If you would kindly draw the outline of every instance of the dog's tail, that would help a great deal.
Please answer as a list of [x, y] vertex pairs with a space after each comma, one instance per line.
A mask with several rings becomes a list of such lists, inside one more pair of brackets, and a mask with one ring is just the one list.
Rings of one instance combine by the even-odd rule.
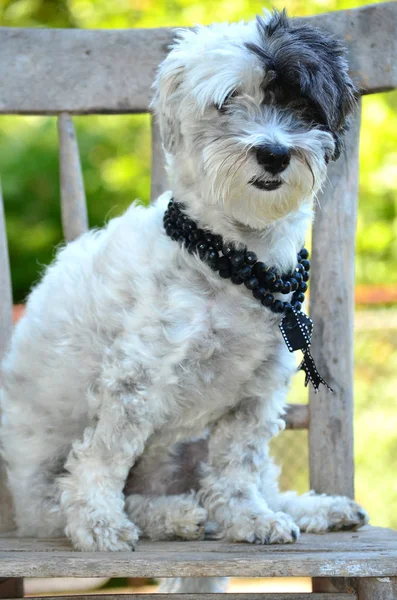
[[230, 578], [224, 577], [203, 577], [189, 578], [183, 577], [185, 578], [172, 578], [162, 579], [159, 591], [162, 593], [220, 593], [225, 592]]

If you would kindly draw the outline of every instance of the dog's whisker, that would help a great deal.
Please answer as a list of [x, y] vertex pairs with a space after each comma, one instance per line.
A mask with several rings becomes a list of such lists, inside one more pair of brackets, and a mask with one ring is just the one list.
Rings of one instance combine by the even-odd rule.
[[303, 155], [297, 154], [297, 160], [306, 166], [310, 172], [312, 179], [312, 183], [311, 190], [312, 192], [315, 186], [315, 182], [316, 182], [314, 173], [309, 161], [308, 161], [307, 157]]

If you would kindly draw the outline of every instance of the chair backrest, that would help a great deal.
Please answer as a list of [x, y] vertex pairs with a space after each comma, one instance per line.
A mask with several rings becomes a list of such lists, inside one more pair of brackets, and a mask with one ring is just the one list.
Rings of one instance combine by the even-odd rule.
[[[99, 113], [147, 113], [151, 94], [150, 88], [157, 67], [166, 54], [173, 37], [172, 29], [141, 29], [117, 31], [22, 29], [0, 28], [0, 114], [58, 115], [60, 149], [62, 222], [66, 240], [72, 240], [86, 230], [88, 221], [78, 148], [71, 115]], [[329, 181], [320, 199], [313, 230], [312, 270], [310, 312], [316, 323], [313, 351], [318, 367], [335, 390], [332, 396], [322, 389], [317, 395], [310, 391], [309, 406], [290, 405], [286, 425], [293, 429], [310, 428], [310, 485], [319, 492], [340, 493], [353, 496], [353, 345], [355, 237], [358, 185], [358, 150], [360, 115], [358, 111], [348, 136], [344, 155], [329, 169]], [[311, 17], [304, 21], [332, 32], [348, 46], [351, 73], [363, 94], [397, 88], [397, 3], [385, 3]], [[0, 359], [8, 342], [12, 327], [12, 303], [3, 207], [0, 199]], [[152, 123], [152, 198], [166, 188], [162, 148], [157, 126]], [[11, 509], [0, 465], [0, 531], [12, 527]], [[333, 273], [344, 286], [326, 286]]]

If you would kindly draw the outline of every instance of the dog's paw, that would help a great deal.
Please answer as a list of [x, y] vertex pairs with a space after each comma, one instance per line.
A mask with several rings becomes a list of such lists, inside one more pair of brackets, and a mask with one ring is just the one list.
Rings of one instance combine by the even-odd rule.
[[178, 507], [178, 515], [173, 522], [173, 536], [185, 540], [193, 540], [200, 539], [204, 537], [206, 521], [207, 521], [207, 511], [198, 505], [190, 501], [186, 500], [183, 504], [182, 500]]
[[[299, 525], [302, 531], [317, 533], [329, 531], [346, 530], [355, 530], [367, 524], [369, 519], [367, 513], [360, 505], [350, 498], [342, 496], [319, 496], [320, 501], [319, 504], [315, 509], [312, 514], [306, 514], [298, 520]], [[320, 499], [324, 499], [322, 503]]]
[[124, 517], [116, 523], [102, 518], [97, 519], [93, 516], [89, 521], [77, 523], [69, 523], [65, 531], [66, 535], [70, 538], [75, 548], [84, 551], [133, 551], [139, 538], [139, 530], [128, 518]]
[[298, 539], [300, 532], [299, 528], [293, 520], [291, 516], [282, 512], [259, 515], [250, 518], [245, 515], [235, 519], [233, 526], [228, 529], [225, 536], [231, 541], [241, 542], [242, 541], [259, 544], [280, 544], [293, 543]]
[[152, 539], [170, 539], [177, 538], [185, 540], [193, 540], [203, 538], [207, 519], [207, 511], [199, 505], [193, 494], [191, 495], [182, 495], [167, 499], [167, 504], [162, 506], [162, 511], [164, 515], [164, 519], [159, 530], [151, 535]]

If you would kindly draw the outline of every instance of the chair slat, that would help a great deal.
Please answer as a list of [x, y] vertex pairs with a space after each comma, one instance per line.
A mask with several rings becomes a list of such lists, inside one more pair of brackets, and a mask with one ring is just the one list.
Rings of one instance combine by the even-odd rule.
[[372, 577], [374, 578], [367, 578], [357, 579], [358, 600], [396, 600], [397, 596], [397, 577], [379, 578]]
[[152, 116], [151, 123], [151, 140], [152, 152], [151, 175], [151, 200], [153, 201], [161, 194], [168, 189], [168, 181], [165, 169], [165, 161], [160, 132], [159, 128], [154, 118]]
[[[0, 183], [0, 362], [4, 355], [11, 337], [12, 329], [12, 294], [7, 241], [2, 193]], [[11, 530], [13, 528], [11, 500], [6, 485], [6, 477], [4, 465], [0, 458], [0, 532]], [[1, 385], [1, 371], [0, 373], [0, 387]]]
[[376, 527], [367, 527], [355, 532], [335, 532], [323, 534], [303, 534], [296, 544], [258, 546], [254, 544], [237, 544], [221, 540], [205, 541], [188, 541], [152, 542], [140, 539], [135, 552], [79, 552], [73, 549], [69, 541], [65, 539], [33, 539], [0, 535], [0, 577], [23, 575], [27, 577], [147, 577], [217, 577], [222, 576], [245, 577], [390, 577], [396, 573], [397, 547], [397, 532]]
[[[35, 29], [1, 28], [0, 33], [0, 78], [1, 84], [0, 113], [41, 114], [55, 114], [60, 112], [79, 113], [118, 113], [147, 112], [152, 93], [151, 87], [157, 67], [166, 54], [174, 36], [172, 29], [99, 30], [57, 29]], [[397, 3], [389, 2], [305, 18], [301, 20], [328, 29], [345, 42], [349, 50], [351, 71], [364, 94], [397, 87]]]
[[312, 274], [310, 301], [310, 314], [314, 322], [314, 330], [312, 352], [320, 372], [334, 390], [333, 395], [322, 386], [317, 395], [312, 388], [309, 393], [310, 421], [309, 437], [310, 443], [310, 486], [318, 492], [354, 496], [353, 429], [353, 341], [355, 237], [358, 193], [360, 109], [358, 110], [347, 137], [345, 150], [339, 160], [330, 166], [328, 183], [319, 200], [313, 229]]
[[67, 113], [61, 113], [58, 118], [59, 149], [60, 157], [60, 175], [61, 197], [62, 222], [65, 239], [71, 241], [78, 237], [86, 231], [88, 227], [88, 219], [83, 179], [77, 140], [72, 119]]
[[8, 246], [7, 241], [2, 193], [0, 181], [0, 295], [0, 361], [4, 355], [5, 351], [10, 339], [12, 331], [12, 300], [11, 281], [9, 265]]

